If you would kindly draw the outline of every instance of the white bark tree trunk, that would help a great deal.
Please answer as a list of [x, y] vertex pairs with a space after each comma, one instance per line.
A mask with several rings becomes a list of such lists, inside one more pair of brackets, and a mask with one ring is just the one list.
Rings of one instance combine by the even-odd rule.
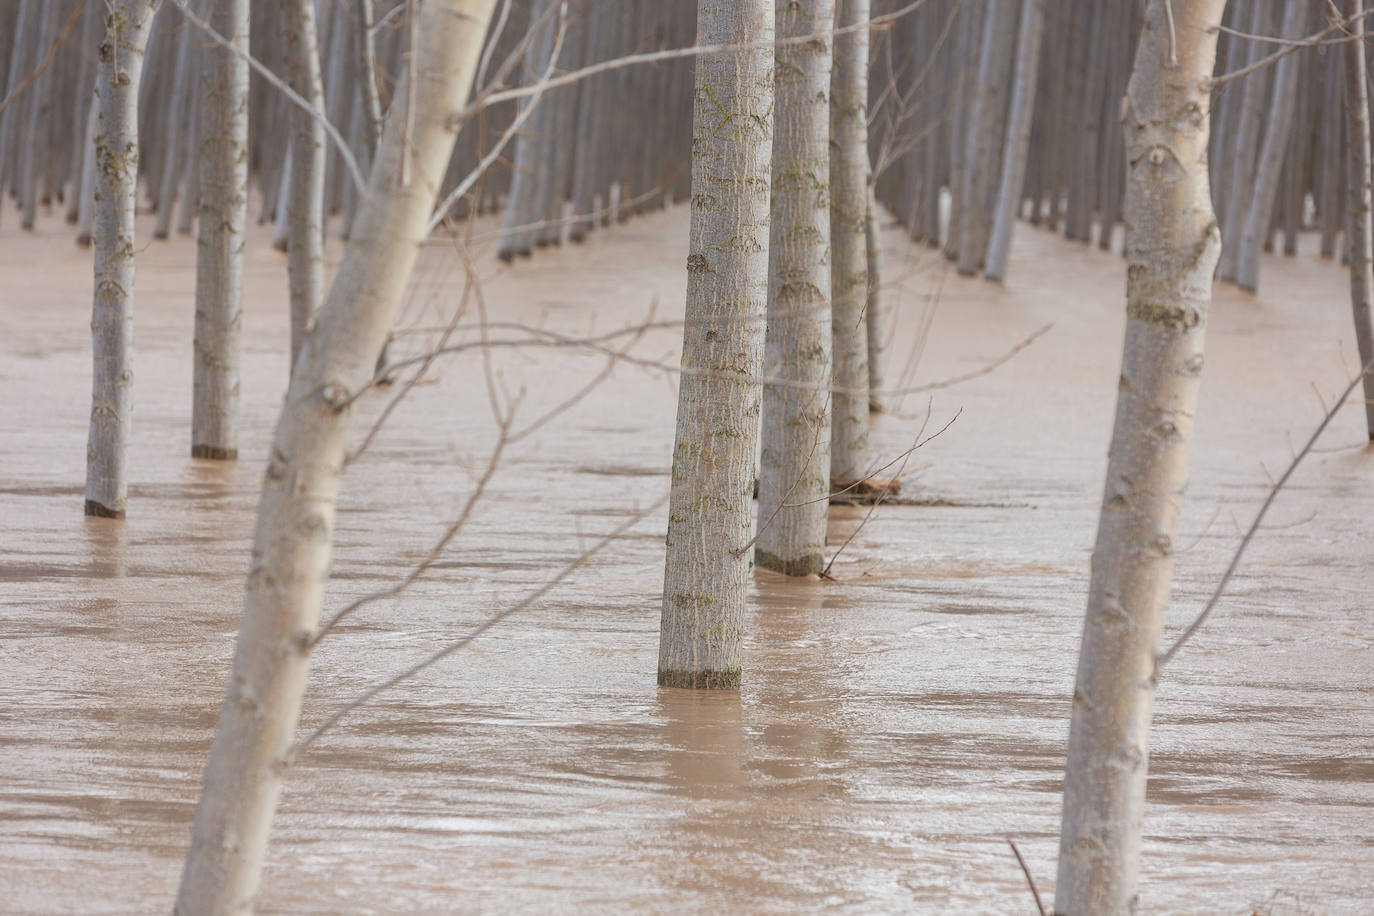
[[697, 41], [702, 44], [745, 44], [739, 49], [697, 58], [693, 121], [693, 172], [685, 332], [680, 383], [667, 542], [658, 677], [660, 686], [734, 689], [740, 682], [745, 590], [749, 567], [750, 509], [761, 394], [757, 379], [762, 369], [767, 299], [773, 89], [774, 0], [744, 0], [731, 4], [702, 3], [698, 8]]
[[1156, 657], [1162, 632], [1203, 358], [1203, 337], [1220, 239], [1210, 195], [1207, 158], [1210, 100], [1206, 85], [1214, 64], [1216, 34], [1225, 0], [1151, 0], [1123, 109], [1128, 169], [1126, 188], [1127, 325], [1115, 420], [1073, 701], [1054, 912], [1068, 916], [1135, 913]]
[[[237, 457], [240, 339], [244, 233], [247, 202], [247, 146], [248, 66], [245, 60], [220, 46], [207, 46], [201, 72], [197, 158], [199, 162], [199, 222], [195, 316], [191, 456], [197, 458], [232, 460]], [[248, 48], [249, 0], [215, 0], [210, 6], [209, 24], [245, 52]]]
[[[326, 302], [301, 351], [277, 429], [259, 506], [252, 559], [234, 664], [209, 761], [176, 907], [179, 914], [250, 912], [258, 887], [270, 828], [302, 702], [309, 659], [308, 639], [317, 627], [330, 558], [336, 501], [352, 417], [350, 398], [371, 380], [374, 362], [395, 317], [419, 251], [455, 140], [446, 119], [466, 103], [494, 0], [428, 0], [422, 6], [413, 128], [405, 143], [401, 135], [406, 92], [397, 93], [346, 254]], [[408, 157], [408, 184], [398, 183], [402, 156]]]
[[85, 515], [120, 519], [125, 516], [127, 493], [127, 449], [132, 428], [133, 390], [132, 352], [136, 191], [139, 151], [137, 102], [146, 47], [156, 0], [120, 0], [107, 11], [105, 35], [101, 43], [95, 97], [99, 108], [93, 138], [96, 160], [96, 211], [94, 215], [94, 294], [92, 328], [94, 362], [91, 415], [88, 441]]
[[[290, 290], [291, 364], [293, 368], [309, 324], [324, 298], [323, 233], [324, 226], [325, 132], [319, 119], [294, 104], [291, 108], [293, 139], [289, 156], [288, 243], [288, 273]], [[319, 113], [325, 110], [315, 16], [315, 0], [282, 0], [281, 8], [291, 87]]]
[[[834, 391], [831, 402], [832, 426], [831, 477], [839, 482], [862, 478], [867, 473], [869, 416], [866, 309], [867, 295], [867, 249], [866, 244], [868, 157], [867, 117], [868, 29], [860, 28], [835, 36], [830, 102], [831, 274]], [[842, 27], [866, 24], [869, 19], [869, 0], [838, 0], [836, 25]]]
[[[829, 94], [832, 57], [830, 38], [777, 46], [776, 60], [767, 331], [764, 362], [766, 378], [806, 383], [814, 387], [764, 386], [756, 558], [757, 565], [796, 577], [815, 574], [823, 568], [829, 493], [830, 397], [826, 389], [831, 373], [829, 158]], [[834, 19], [834, 0], [796, 0], [776, 8], [777, 39], [802, 37], [829, 30]]]

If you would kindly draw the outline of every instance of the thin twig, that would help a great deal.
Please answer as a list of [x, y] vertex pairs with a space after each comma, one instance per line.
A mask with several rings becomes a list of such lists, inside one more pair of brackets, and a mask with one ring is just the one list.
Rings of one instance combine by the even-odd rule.
[[1023, 857], [1012, 838], [1008, 836], [1006, 838], [1023, 872], [1035, 901], [1040, 916], [1049, 916], [1045, 907], [1033, 877]]
[[820, 31], [811, 34], [784, 39], [708, 45], [700, 45], [628, 55], [568, 72], [557, 77], [547, 78], [536, 84], [489, 93], [474, 99], [472, 103], [450, 116], [448, 123], [452, 126], [460, 124], [480, 111], [498, 103], [537, 94], [577, 82], [599, 74], [638, 65], [703, 55], [805, 44], [815, 40], [867, 29], [905, 16], [924, 4], [927, 0], [915, 0], [893, 12], [874, 17], [862, 23]]
[[[1214, 90], [1219, 86], [1259, 70], [1296, 51], [1321, 44], [1324, 39], [1333, 32], [1344, 29], [1367, 16], [1374, 14], [1374, 7], [1334, 22], [1321, 31], [1302, 39], [1292, 40], [1288, 46], [1238, 70], [1208, 79], [1203, 82], [1204, 89]], [[1353, 36], [1340, 41], [1357, 40], [1359, 36]]]
[[1168, 650], [1156, 659], [1154, 675], [1156, 681], [1162, 669], [1197, 631], [1210, 615], [1219, 602], [1247, 547], [1260, 526], [1263, 518], [1281, 490], [1353, 391], [1374, 368], [1374, 357], [1363, 366], [1361, 373], [1352, 380], [1334, 404], [1327, 412], [1318, 426], [1278, 480], [1271, 487], [1267, 496], [1236, 549], [1229, 564], [1216, 588], [1202, 610]]
[[316, 631], [307, 644], [309, 648], [313, 648], [342, 621], [359, 609], [380, 600], [397, 597], [422, 576], [440, 557], [457, 534], [461, 531], [496, 471], [505, 448], [510, 444], [510, 430], [518, 404], [512, 404], [498, 429], [498, 437], [482, 474], [477, 481], [458, 516], [447, 528], [426, 556], [401, 580], [395, 585], [360, 598], [347, 605]]
[[[862, 521], [840, 546], [819, 575], [824, 579], [831, 579], [830, 570], [843, 552], [859, 533], [864, 529], [879, 506], [885, 502], [887, 493], [877, 496]], [[962, 407], [941, 429], [915, 445], [904, 453], [901, 467], [898, 472], [899, 478], [910, 454], [928, 442], [939, 436], [952, 426], [962, 412]]]
[[577, 556], [545, 583], [516, 604], [491, 616], [462, 638], [438, 650], [414, 665], [391, 678], [369, 689], [334, 713], [304, 739], [297, 744], [289, 756], [290, 762], [294, 762], [324, 733], [349, 713], [386, 691], [463, 648], [500, 623], [535, 604], [606, 546], [668, 502], [666, 495], [647, 509], [638, 512]]

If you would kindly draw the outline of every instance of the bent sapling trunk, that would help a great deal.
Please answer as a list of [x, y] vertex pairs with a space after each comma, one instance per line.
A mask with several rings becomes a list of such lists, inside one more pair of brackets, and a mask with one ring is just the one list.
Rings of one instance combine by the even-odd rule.
[[[352, 397], [371, 381], [374, 361], [394, 320], [418, 254], [455, 141], [447, 118], [465, 104], [495, 0], [429, 0], [421, 6], [413, 130], [402, 140], [406, 92], [398, 91], [340, 271], [299, 356], [275, 435], [259, 504], [252, 557], [233, 668], [211, 752], [176, 906], [181, 915], [251, 911], [303, 697], [312, 635], [317, 627], [331, 553], [335, 508], [353, 412]], [[408, 183], [400, 184], [401, 156], [408, 156]]]
[[1123, 110], [1128, 171], [1126, 186], [1127, 325], [1115, 420], [1074, 692], [1054, 911], [1069, 916], [1135, 913], [1154, 681], [1203, 359], [1203, 340], [1213, 276], [1222, 243], [1211, 204], [1207, 166], [1209, 89], [1223, 0], [1172, 0], [1172, 22], [1166, 9], [1171, 0], [1151, 0]]

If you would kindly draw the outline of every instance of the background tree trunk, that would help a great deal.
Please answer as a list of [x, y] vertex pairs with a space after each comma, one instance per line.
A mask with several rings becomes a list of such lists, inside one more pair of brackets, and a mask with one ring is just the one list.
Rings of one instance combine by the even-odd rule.
[[144, 57], [156, 0], [120, 0], [107, 11], [105, 34], [100, 46], [96, 91], [98, 111], [93, 143], [96, 151], [97, 211], [94, 215], [94, 294], [92, 330], [94, 361], [91, 416], [88, 441], [85, 515], [123, 519], [127, 500], [127, 450], [132, 427], [133, 391], [132, 352], [136, 191], [139, 155], [137, 103]]
[[[233, 669], [210, 756], [175, 911], [184, 915], [249, 911], [258, 887], [270, 828], [302, 702], [309, 658], [307, 638], [317, 627], [331, 551], [334, 514], [352, 416], [351, 397], [371, 381], [374, 362], [399, 308], [455, 142], [446, 118], [466, 103], [494, 0], [428, 0], [421, 8], [413, 132], [401, 141], [406, 93], [396, 96], [349, 246], [316, 327], [299, 355], [276, 435], [259, 505], [252, 561]], [[407, 184], [398, 183], [402, 155], [409, 157]]]
[[[1242, 289], [1253, 291], [1258, 287], [1261, 253], [1270, 229], [1274, 203], [1278, 193], [1281, 170], [1290, 142], [1296, 108], [1299, 69], [1304, 59], [1298, 54], [1291, 54], [1279, 60], [1275, 66], [1273, 95], [1252, 186], [1246, 189], [1248, 204], [1245, 220], [1240, 232], [1235, 281]], [[1309, 0], [1287, 0], [1282, 26], [1282, 37], [1291, 40], [1301, 39], [1308, 18]]]
[[985, 264], [984, 277], [1000, 283], [1005, 279], [1012, 235], [1022, 200], [1038, 76], [1041, 36], [1044, 18], [1044, 0], [1022, 0], [1016, 54], [1011, 106], [1006, 128], [1006, 148], [1003, 158], [992, 231]]
[[[324, 213], [325, 130], [317, 117], [293, 104], [291, 111], [293, 138], [290, 155], [288, 218], [288, 270], [290, 291], [291, 363], [293, 368], [308, 326], [324, 297], [323, 241]], [[283, 27], [292, 88], [318, 112], [325, 111], [313, 0], [282, 0]]]
[[[831, 344], [829, 241], [829, 93], [832, 57], [831, 39], [819, 38], [800, 44], [779, 44], [776, 59], [767, 331], [764, 362], [766, 378], [802, 383], [811, 387], [768, 385], [764, 387], [756, 559], [757, 565], [793, 576], [812, 575], [823, 568], [829, 491], [830, 404]], [[829, 30], [834, 20], [834, 0], [795, 0], [777, 8], [776, 38], [798, 38]]]
[[[244, 59], [217, 45], [204, 47], [200, 89], [198, 152], [200, 182], [191, 457], [230, 460], [237, 458], [239, 367], [244, 230], [246, 217], [248, 165], [247, 154], [248, 65]], [[216, 0], [210, 7], [209, 25], [247, 52], [249, 0]]]
[[[1345, 106], [1348, 125], [1349, 264], [1355, 333], [1362, 367], [1374, 357], [1374, 318], [1370, 315], [1374, 304], [1374, 220], [1371, 216], [1371, 140], [1367, 83], [1367, 59], [1364, 41], [1348, 42], [1344, 47], [1345, 67]], [[1374, 375], [1366, 374], [1363, 380], [1366, 426], [1370, 441], [1374, 441]], [[1364, 0], [1346, 0], [1343, 4], [1345, 15], [1350, 17], [1363, 12]], [[1362, 36], [1368, 31], [1362, 19], [1354, 28]]]
[[[832, 428], [831, 471], [832, 479], [849, 480], [864, 477], [867, 470], [869, 413], [866, 321], [867, 277], [866, 223], [867, 219], [868, 153], [867, 109], [868, 29], [859, 28], [836, 36], [830, 101], [831, 279], [834, 385], [831, 402]], [[839, 27], [865, 25], [869, 20], [869, 0], [838, 0], [836, 23]]]
[[693, 172], [686, 311], [670, 502], [658, 672], [661, 687], [738, 688], [740, 681], [745, 592], [749, 566], [751, 496], [761, 394], [757, 379], [762, 369], [767, 299], [773, 92], [774, 0], [742, 0], [733, 4], [699, 4], [697, 41], [704, 45], [745, 43], [741, 49], [697, 57], [693, 116]]
[[1074, 694], [1054, 911], [1065, 916], [1135, 913], [1156, 657], [1162, 632], [1202, 363], [1203, 337], [1220, 239], [1211, 202], [1207, 167], [1209, 92], [1218, 26], [1225, 0], [1172, 0], [1173, 30], [1166, 16], [1167, 0], [1151, 0], [1124, 106], [1125, 142], [1130, 170], [1126, 186], [1127, 326], [1115, 421]]

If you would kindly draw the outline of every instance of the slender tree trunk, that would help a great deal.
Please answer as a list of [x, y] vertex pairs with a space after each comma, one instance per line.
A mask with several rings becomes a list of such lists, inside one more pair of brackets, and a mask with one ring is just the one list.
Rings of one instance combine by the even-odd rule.
[[[259, 883], [269, 832], [302, 702], [309, 658], [306, 636], [317, 627], [331, 550], [335, 508], [352, 416], [351, 397], [371, 380], [374, 361], [398, 311], [455, 141], [446, 118], [466, 103], [494, 0], [428, 0], [422, 6], [413, 128], [403, 143], [401, 133], [406, 93], [397, 95], [340, 272], [298, 359], [276, 434], [260, 500], [252, 560], [234, 665], [209, 761], [176, 906], [177, 914], [216, 914], [250, 911]], [[402, 156], [408, 157], [408, 184], [399, 183]]]
[[1225, 0], [1151, 0], [1123, 110], [1129, 175], [1126, 186], [1127, 326], [1116, 414], [1073, 703], [1055, 905], [1057, 915], [1135, 913], [1156, 657], [1162, 632], [1202, 365], [1204, 329], [1220, 242], [1209, 190], [1207, 162], [1209, 94], [1205, 86], [1213, 67], [1217, 32]]
[[1037, 83], [1045, 0], [1022, 0], [1011, 107], [1006, 129], [1007, 144], [1003, 159], [994, 220], [984, 272], [985, 279], [1002, 282], [1005, 278], [1014, 224], [1019, 212], [1029, 147]]
[[870, 179], [867, 190], [867, 204], [865, 229], [866, 286], [865, 323], [867, 334], [867, 354], [870, 412], [881, 412], [882, 407], [876, 393], [883, 385], [882, 370], [882, 355], [886, 342], [884, 338], [886, 319], [880, 283], [881, 237], [878, 207], [875, 197], [873, 184]]
[[75, 242], [80, 247], [86, 247], [91, 244], [96, 201], [97, 163], [97, 150], [95, 141], [100, 109], [100, 97], [93, 92], [88, 107], [87, 136], [90, 142], [86, 143], [82, 163], [79, 206]]
[[[1218, 279], [1230, 281], [1235, 279], [1240, 250], [1240, 240], [1254, 182], [1261, 129], [1269, 96], [1269, 67], [1244, 76], [1240, 87], [1244, 92], [1236, 125], [1228, 188], [1223, 189], [1224, 208], [1220, 219], [1224, 242], [1219, 266]], [[1270, 34], [1271, 18], [1268, 14], [1271, 0], [1254, 0], [1251, 34]]]
[[1007, 78], [1013, 43], [1016, 8], [1013, 0], [987, 0], [987, 4], [973, 102], [969, 117], [967, 149], [969, 164], [962, 177], [961, 210], [959, 220], [957, 271], [964, 275], [975, 275], [984, 265], [989, 240], [991, 211], [1001, 169], [1006, 120]]
[[[203, 48], [199, 116], [200, 203], [195, 318], [191, 457], [230, 460], [237, 458], [240, 338], [244, 232], [247, 201], [247, 144], [248, 64], [220, 45]], [[249, 0], [218, 0], [210, 6], [210, 26], [247, 52]]]
[[[516, 141], [512, 178], [503, 218], [502, 236], [497, 255], [508, 262], [518, 255], [529, 256], [533, 249], [534, 230], [526, 228], [533, 220], [541, 171], [545, 166], [540, 154], [546, 149], [541, 132], [544, 128], [549, 99], [544, 96], [530, 96], [521, 101], [522, 109], [530, 105], [541, 106], [525, 120], [524, 129]], [[534, 0], [531, 10], [531, 30], [538, 29], [526, 46], [524, 64], [528, 80], [537, 80], [545, 71], [552, 48], [555, 28], [553, 23], [539, 24], [552, 0]]]
[[[377, 83], [377, 65], [375, 40], [371, 31], [375, 18], [373, 0], [352, 0], [356, 40], [355, 44], [358, 55], [358, 76], [362, 98], [363, 110], [366, 121], [367, 160], [370, 164], [375, 157], [376, 147], [380, 139], [383, 120], [383, 115]], [[317, 53], [315, 69], [319, 70]]]
[[[298, 106], [291, 106], [293, 137], [290, 159], [290, 195], [288, 205], [288, 272], [290, 292], [291, 358], [293, 366], [310, 322], [322, 302], [324, 293], [323, 243], [323, 210], [325, 158], [325, 132], [319, 120]], [[325, 110], [317, 38], [314, 0], [282, 0], [283, 27], [292, 88], [318, 112]]]
[[99, 111], [94, 137], [97, 160], [97, 211], [94, 218], [94, 294], [92, 328], [94, 362], [91, 415], [88, 441], [85, 515], [123, 519], [127, 500], [127, 450], [132, 428], [133, 390], [132, 352], [136, 189], [139, 150], [137, 102], [149, 27], [157, 0], [121, 0], [108, 9], [95, 91]]
[[[866, 476], [868, 456], [868, 387], [866, 310], [867, 288], [867, 262], [866, 239], [868, 167], [867, 118], [868, 30], [862, 28], [836, 35], [830, 103], [831, 131], [830, 161], [832, 266], [831, 275], [834, 382], [835, 390], [832, 396], [832, 431], [831, 478], [847, 482]], [[869, 0], [839, 0], [836, 23], [841, 27], [866, 24], [869, 19]]]
[[[1298, 54], [1291, 54], [1276, 63], [1273, 96], [1269, 109], [1264, 138], [1255, 172], [1252, 193], [1247, 195], [1249, 206], [1240, 236], [1234, 281], [1243, 289], [1254, 291], [1258, 286], [1262, 246], [1269, 233], [1283, 162], [1290, 143], [1296, 108], [1298, 81], [1302, 59]], [[1301, 37], [1308, 18], [1309, 0], [1286, 0], [1282, 29], [1282, 36], [1293, 41]]]
[[[41, 159], [51, 155], [51, 150], [46, 148], [45, 137], [41, 129], [48, 115], [53, 74], [51, 65], [43, 71], [29, 88], [25, 100], [25, 123], [24, 139], [20, 152], [20, 190], [22, 211], [21, 228], [31, 230], [35, 228], [39, 193], [38, 171]], [[64, 13], [58, 0], [49, 0], [44, 5], [36, 48], [40, 58], [52, 44], [59, 26], [59, 19]]]
[[[160, 180], [159, 202], [153, 238], [164, 239], [169, 236], [175, 209], [174, 204], [183, 170], [181, 166], [187, 155], [194, 155], [191, 143], [193, 136], [190, 119], [194, 82], [191, 77], [196, 52], [203, 39], [189, 22], [183, 22], [178, 44], [174, 84], [168, 130], [163, 132], [163, 168]], [[192, 9], [199, 12], [204, 6], [193, 2]], [[174, 122], [175, 130], [170, 129]]]
[[[803, 44], [780, 44], [776, 56], [768, 304], [765, 356], [765, 376], [812, 387], [764, 386], [756, 561], [759, 566], [794, 576], [813, 575], [823, 568], [829, 491], [830, 397], [826, 390], [831, 373], [829, 161], [829, 96], [832, 56], [831, 40], [818, 38]], [[829, 30], [834, 20], [834, 0], [794, 0], [776, 8], [776, 38], [798, 38]]]
[[700, 56], [696, 63], [693, 123], [693, 171], [686, 316], [670, 503], [658, 673], [660, 686], [737, 689], [740, 681], [752, 485], [761, 393], [755, 379], [762, 370], [767, 299], [773, 93], [774, 0], [741, 0], [733, 5], [702, 3], [698, 9], [698, 44], [743, 44], [739, 49]]
[[[1349, 266], [1354, 323], [1361, 364], [1365, 366], [1374, 356], [1374, 321], [1370, 315], [1374, 305], [1374, 221], [1371, 217], [1371, 140], [1367, 83], [1367, 60], [1364, 40], [1344, 44], [1346, 114], [1349, 134], [1348, 185], [1350, 221]], [[1374, 442], [1374, 375], [1365, 375], [1363, 381], [1367, 430], [1370, 440]], [[1344, 14], [1349, 18], [1363, 13], [1364, 0], [1343, 0]], [[1357, 27], [1362, 35], [1367, 31], [1362, 19]]]

